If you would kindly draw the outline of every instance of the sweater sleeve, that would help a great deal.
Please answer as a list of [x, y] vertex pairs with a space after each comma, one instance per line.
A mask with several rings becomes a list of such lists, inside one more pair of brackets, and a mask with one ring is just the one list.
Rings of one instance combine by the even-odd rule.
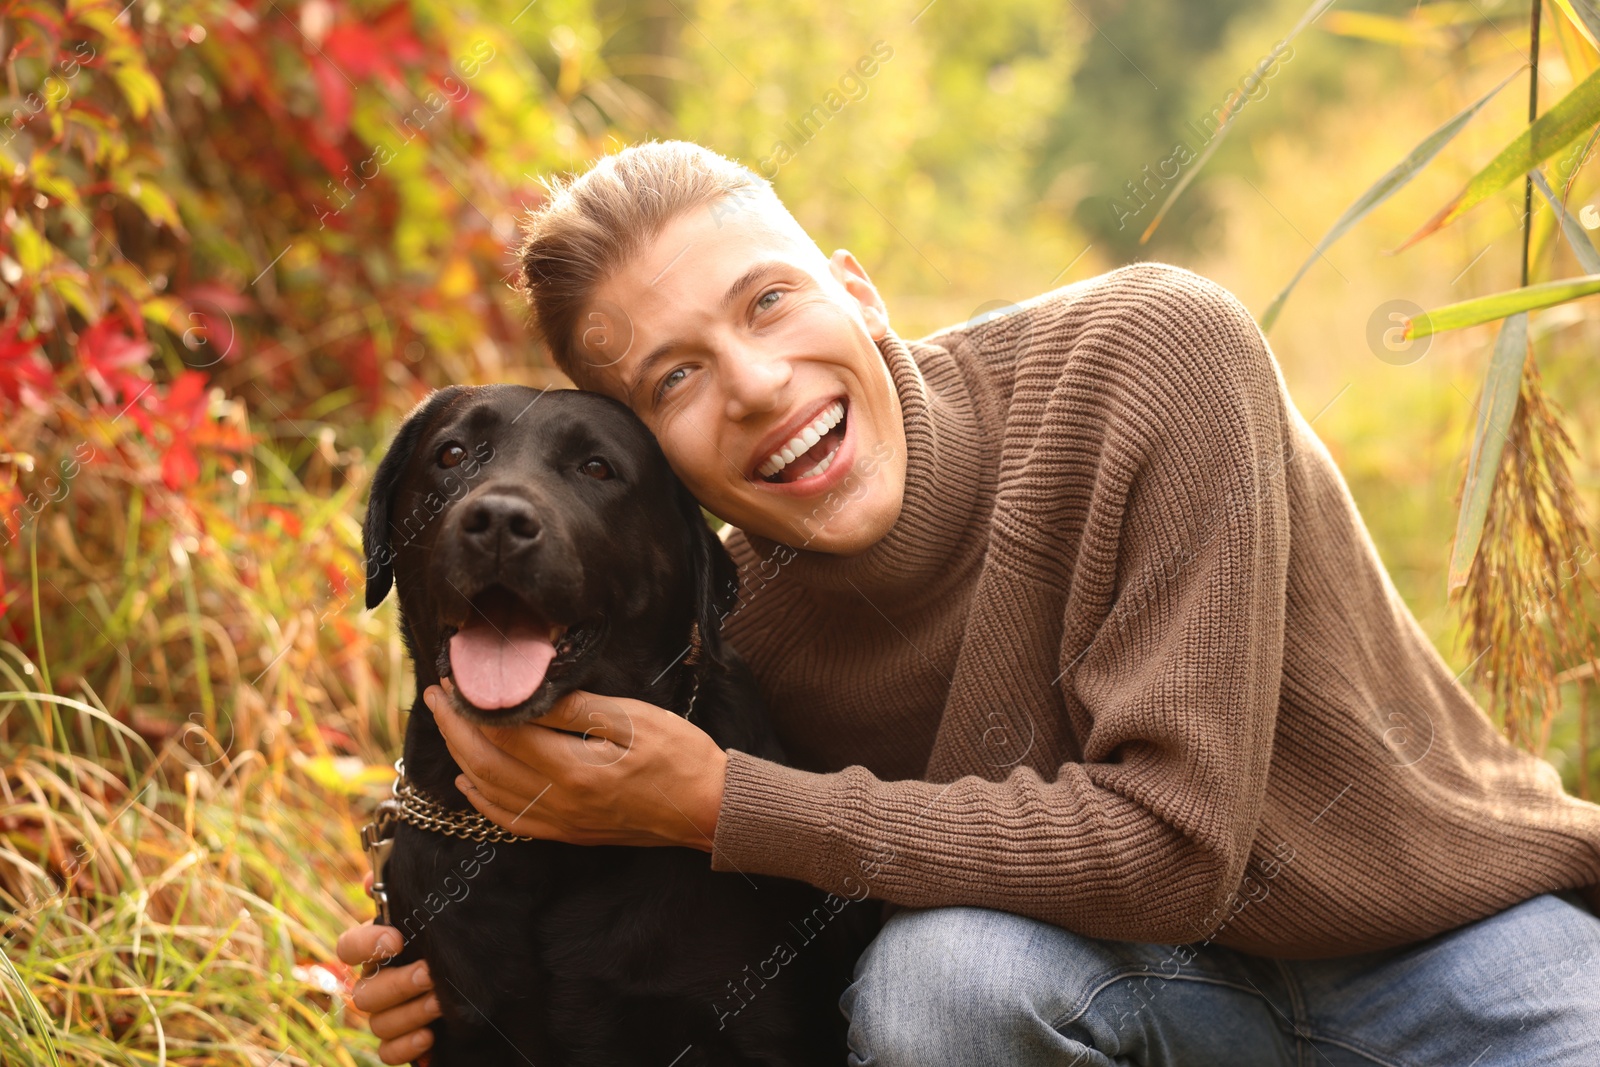
[[[1075, 332], [1072, 349], [1043, 388], [1029, 496], [1006, 512], [1007, 538], [1025, 536], [1072, 558], [1063, 619], [1042, 631], [1060, 638], [1047, 652], [1061, 711], [1082, 755], [1052, 767], [1014, 766], [1001, 781], [971, 773], [945, 781], [883, 781], [858, 764], [830, 774], [798, 770], [731, 750], [711, 859], [714, 868], [793, 877], [853, 899], [869, 896], [911, 907], [970, 905], [1001, 909], [1103, 939], [1176, 942], [1199, 940], [1219, 928], [1242, 882], [1264, 802], [1281, 676], [1289, 537], [1285, 480], [1286, 400], [1274, 361], [1251, 315], [1227, 290], [1179, 268], [1164, 267], [1160, 284], [1129, 296], [1109, 322]], [[1041, 577], [990, 565], [975, 597], [1002, 600], [1033, 597]], [[1028, 653], [1008, 651], [995, 636], [988, 670], [1026, 670]], [[1084, 459], [1083, 434], [1060, 430], [1092, 418], [1099, 451]], [[1051, 483], [1072, 500], [1033, 500]]]

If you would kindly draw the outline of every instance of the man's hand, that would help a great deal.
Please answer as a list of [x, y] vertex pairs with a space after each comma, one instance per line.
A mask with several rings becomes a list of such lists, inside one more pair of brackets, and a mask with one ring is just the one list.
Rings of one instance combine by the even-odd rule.
[[[403, 966], [378, 969], [377, 965], [399, 953], [403, 945], [400, 930], [368, 922], [346, 929], [338, 938], [336, 950], [339, 959], [362, 972], [351, 991], [356, 1008], [369, 1014], [369, 1026], [381, 1042], [377, 1053], [384, 1064], [398, 1065], [413, 1062], [426, 1067], [434, 1037], [427, 1025], [442, 1014], [425, 960]], [[367, 874], [366, 885], [370, 893], [372, 876]]]
[[721, 802], [727, 757], [708, 734], [678, 715], [645, 702], [576, 691], [564, 697], [544, 716], [513, 727], [481, 727], [460, 718], [442, 687], [430, 685], [424, 694], [453, 757], [465, 773], [455, 782], [475, 808], [498, 825], [522, 836], [588, 845], [687, 846], [710, 852]]

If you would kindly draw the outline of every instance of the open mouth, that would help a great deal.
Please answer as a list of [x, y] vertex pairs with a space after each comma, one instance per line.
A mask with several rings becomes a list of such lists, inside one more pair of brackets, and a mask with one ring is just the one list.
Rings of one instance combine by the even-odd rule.
[[808, 425], [759, 465], [755, 473], [761, 480], [775, 484], [790, 483], [820, 476], [829, 469], [845, 439], [847, 429], [848, 407], [847, 400], [841, 397], [830, 404]]
[[534, 606], [504, 586], [495, 583], [471, 598], [468, 616], [456, 629], [446, 629], [446, 640], [439, 653], [439, 676], [450, 677], [461, 696], [476, 709], [491, 711], [512, 709], [529, 702], [550, 677], [557, 676], [586, 651], [598, 630], [598, 624], [572, 625], [548, 622]]

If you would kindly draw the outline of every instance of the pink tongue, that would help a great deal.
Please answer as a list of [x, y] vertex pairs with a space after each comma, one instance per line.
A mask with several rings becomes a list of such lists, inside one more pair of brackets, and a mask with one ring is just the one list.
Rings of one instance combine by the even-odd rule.
[[513, 707], [527, 700], [541, 684], [556, 651], [546, 633], [522, 624], [515, 624], [501, 631], [488, 624], [476, 621], [457, 632], [450, 640], [450, 663], [454, 683], [464, 697], [477, 708], [490, 710]]

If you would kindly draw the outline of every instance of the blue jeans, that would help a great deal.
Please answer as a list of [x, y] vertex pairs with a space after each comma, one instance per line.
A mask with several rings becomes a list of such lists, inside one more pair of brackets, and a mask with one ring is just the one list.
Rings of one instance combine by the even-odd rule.
[[892, 915], [861, 957], [839, 1005], [849, 1020], [850, 1067], [1106, 1067], [1113, 1064], [1146, 1067], [1510, 1067], [1595, 1067], [1600, 1064], [1600, 920], [1572, 896], [1547, 894], [1416, 945], [1337, 959], [1281, 962], [1212, 946], [1190, 948], [1090, 939], [1042, 922], [979, 907], [908, 909]]

